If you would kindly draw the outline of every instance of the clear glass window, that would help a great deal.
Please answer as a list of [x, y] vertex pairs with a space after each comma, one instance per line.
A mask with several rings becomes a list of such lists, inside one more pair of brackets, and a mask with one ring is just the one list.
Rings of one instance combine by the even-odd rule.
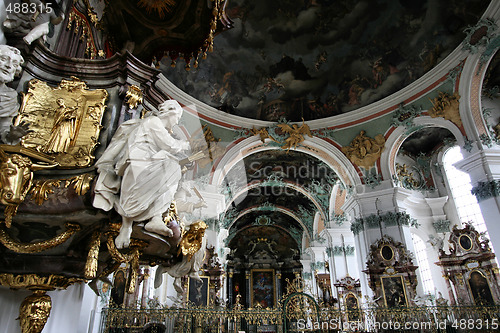
[[419, 235], [412, 234], [412, 238], [414, 247], [416, 260], [419, 267], [417, 271], [419, 273], [423, 287], [424, 294], [434, 294], [435, 288], [432, 278], [431, 272], [427, 255], [426, 250], [426, 244]]
[[462, 223], [471, 222], [478, 232], [485, 232], [488, 239], [487, 229], [480, 209], [475, 196], [471, 193], [472, 187], [470, 178], [468, 174], [461, 171], [454, 167], [453, 164], [463, 159], [459, 146], [455, 146], [446, 152], [443, 158], [443, 163], [453, 199], [454, 200], [458, 215]]

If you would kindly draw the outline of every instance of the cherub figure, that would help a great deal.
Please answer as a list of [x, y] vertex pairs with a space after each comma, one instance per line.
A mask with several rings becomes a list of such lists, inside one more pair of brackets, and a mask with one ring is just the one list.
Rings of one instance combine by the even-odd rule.
[[299, 127], [296, 123], [291, 126], [287, 124], [279, 124], [277, 125], [281, 130], [289, 135], [289, 137], [285, 139], [285, 144], [280, 148], [288, 150], [292, 148], [292, 146], [295, 150], [297, 146], [305, 140], [304, 136], [307, 135], [310, 137], [312, 137], [309, 126], [303, 121], [303, 125]]

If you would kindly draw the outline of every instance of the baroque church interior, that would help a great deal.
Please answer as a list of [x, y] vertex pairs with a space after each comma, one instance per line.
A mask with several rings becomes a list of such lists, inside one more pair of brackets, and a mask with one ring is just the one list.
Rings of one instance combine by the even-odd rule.
[[500, 45], [500, 2], [479, 0], [336, 0], [112, 0], [0, 0], [0, 323], [2, 332], [353, 332], [486, 332], [499, 330], [500, 278], [495, 249], [500, 249], [500, 159]]

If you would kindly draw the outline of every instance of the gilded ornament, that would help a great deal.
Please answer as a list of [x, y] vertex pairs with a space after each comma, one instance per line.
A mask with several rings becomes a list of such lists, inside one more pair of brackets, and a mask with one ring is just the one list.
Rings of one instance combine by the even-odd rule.
[[138, 242], [135, 244], [131, 241], [130, 247], [132, 251], [128, 254], [124, 254], [119, 251], [116, 247], [112, 234], [109, 234], [107, 240], [107, 247], [109, 252], [114, 260], [121, 263], [126, 263], [130, 265], [130, 272], [129, 283], [127, 293], [131, 294], [135, 292], [136, 284], [139, 271], [139, 264], [140, 252], [139, 248], [142, 248], [146, 246], [146, 242]]
[[423, 185], [420, 181], [416, 179], [413, 173], [408, 170], [408, 166], [405, 164], [399, 165], [401, 164], [396, 164], [396, 169], [397, 177], [399, 181], [404, 188], [411, 189], [416, 189], [420, 187]]
[[19, 312], [19, 317], [22, 333], [40, 333], [43, 329], [49, 317], [52, 305], [50, 296], [46, 294], [44, 290], [35, 290], [33, 294], [25, 298], [21, 304]]
[[[291, 125], [285, 121], [283, 121], [270, 128], [263, 128], [257, 129], [253, 128], [250, 132], [254, 135], [259, 135], [261, 141], [264, 143], [267, 138], [279, 145], [283, 149], [289, 151], [291, 148], [296, 149], [305, 139], [306, 135], [312, 138], [312, 135], [309, 127], [303, 120], [303, 124], [299, 127], [296, 123]], [[276, 130], [279, 130], [282, 134], [277, 133]]]
[[85, 174], [84, 174], [76, 176], [68, 180], [66, 180], [66, 187], [67, 187], [72, 184], [76, 193], [79, 195], [85, 195], [90, 189], [92, 180], [96, 177], [92, 174], [87, 174], [89, 173]]
[[179, 244], [178, 256], [181, 253], [188, 258], [188, 261], [190, 261], [195, 253], [201, 248], [203, 239], [207, 225], [202, 221], [200, 220], [191, 224], [189, 230], [183, 233], [182, 238]]
[[[12, 217], [16, 214], [18, 206], [24, 201], [32, 185], [33, 171], [55, 167], [57, 165], [51, 161], [50, 157], [38, 152], [18, 146], [0, 145], [0, 204], [6, 205], [5, 212], [5, 225], [9, 228], [12, 221]], [[33, 163], [30, 158], [36, 159], [42, 162], [52, 164], [47, 164]], [[14, 154], [9, 154], [6, 152], [14, 152]]]
[[380, 157], [385, 148], [385, 143], [386, 139], [383, 135], [379, 134], [373, 138], [371, 138], [365, 135], [366, 132], [363, 129], [353, 140], [350, 145], [341, 148], [342, 152], [346, 155], [353, 164], [357, 165], [366, 169], [370, 169]]
[[287, 124], [279, 124], [277, 125], [281, 130], [289, 135], [285, 140], [285, 144], [280, 148], [288, 150], [293, 147], [296, 150], [297, 145], [301, 143], [305, 140], [304, 136], [307, 135], [310, 137], [312, 137], [309, 126], [303, 121], [303, 125], [299, 127], [296, 123], [291, 126]]
[[139, 103], [140, 105], [143, 101], [143, 95], [142, 91], [139, 87], [135, 85], [131, 85], [128, 89], [125, 98], [127, 99], [126, 103], [128, 104], [130, 109], [136, 109]]
[[56, 247], [67, 241], [69, 238], [81, 229], [80, 225], [73, 223], [69, 222], [65, 224], [66, 230], [60, 234], [49, 240], [32, 243], [22, 243], [15, 240], [2, 228], [0, 228], [0, 242], [8, 249], [17, 253], [36, 253], [48, 250]]
[[68, 16], [67, 30], [72, 30], [76, 33], [81, 31], [81, 35], [80, 39], [82, 40], [86, 39], [86, 45], [85, 54], [89, 55], [90, 59], [95, 59], [98, 52], [97, 48], [96, 48], [92, 31], [89, 21], [85, 20], [85, 15], [77, 10], [73, 5], [71, 11]]
[[53, 274], [46, 276], [35, 274], [19, 274], [17, 275], [4, 273], [0, 275], [0, 285], [6, 286], [12, 289], [44, 290], [65, 289], [71, 285], [75, 283], [83, 282], [83, 279], [76, 278]]
[[54, 158], [61, 168], [80, 168], [89, 166], [94, 158], [92, 154], [95, 148], [101, 127], [101, 122], [105, 107], [105, 102], [108, 96], [107, 91], [103, 89], [89, 90], [86, 83], [72, 76], [72, 81], [62, 80], [58, 87], [54, 88], [49, 86], [44, 82], [34, 79], [29, 82], [28, 93], [24, 94], [23, 102], [16, 121], [16, 125], [24, 122], [29, 123], [32, 131], [23, 137], [21, 143], [22, 147], [35, 149], [39, 152], [45, 153]]
[[462, 123], [459, 111], [459, 104], [460, 94], [456, 93], [452, 95], [444, 92], [439, 92], [438, 96], [432, 100], [430, 100], [433, 106], [433, 108], [428, 111], [429, 114], [432, 118], [441, 117], [452, 122], [459, 127], [461, 127]]
[[87, 259], [84, 271], [84, 275], [86, 279], [92, 279], [96, 277], [97, 270], [98, 266], [98, 262], [99, 250], [101, 242], [100, 240], [101, 234], [99, 231], [95, 231], [92, 236], [90, 243], [90, 248], [87, 257]]
[[57, 186], [58, 188], [60, 185], [60, 180], [47, 180], [43, 181], [35, 181], [29, 192], [30, 195], [37, 205], [42, 205], [44, 201], [48, 199], [49, 194], [53, 194], [54, 192], [53, 187]]

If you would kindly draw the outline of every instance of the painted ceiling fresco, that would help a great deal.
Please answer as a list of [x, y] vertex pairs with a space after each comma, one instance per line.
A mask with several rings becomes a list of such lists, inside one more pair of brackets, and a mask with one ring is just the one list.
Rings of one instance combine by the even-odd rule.
[[402, 145], [402, 150], [406, 153], [413, 155], [415, 157], [421, 155], [429, 155], [441, 146], [448, 140], [453, 140], [454, 138], [453, 134], [447, 129], [443, 128], [431, 127], [423, 128], [418, 131], [414, 133], [406, 139]]
[[478, 0], [428, 0], [424, 1], [402, 0], [353, 1], [311, 0], [256, 0], [252, 1], [230, 0], [226, 8], [227, 15], [233, 23], [233, 27], [215, 37], [213, 52], [196, 68], [186, 71], [180, 60], [174, 68], [166, 57], [161, 61], [160, 68], [168, 78], [184, 91], [209, 105], [226, 112], [246, 117], [274, 121], [282, 117], [294, 121], [316, 119], [351, 111], [381, 99], [401, 89], [420, 77], [442, 60], [461, 43], [465, 36], [464, 29], [475, 25], [490, 1]]

